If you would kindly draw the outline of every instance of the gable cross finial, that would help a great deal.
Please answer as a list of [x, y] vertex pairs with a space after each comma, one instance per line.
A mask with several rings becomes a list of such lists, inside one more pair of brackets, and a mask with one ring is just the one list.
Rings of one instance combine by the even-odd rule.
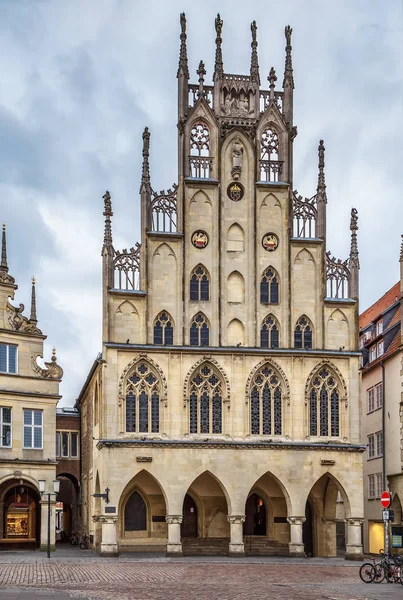
[[222, 46], [222, 36], [221, 38], [222, 33], [223, 21], [220, 17], [220, 15], [218, 12], [215, 22], [215, 27], [217, 36], [215, 41], [216, 43], [215, 66], [214, 70], [213, 79], [218, 78], [222, 78], [224, 74], [223, 62], [222, 51], [221, 44]]
[[204, 96], [204, 77], [206, 74], [205, 66], [204, 61], [200, 60], [199, 66], [196, 72], [199, 76], [199, 98], [203, 96]]
[[324, 167], [325, 169], [325, 149], [323, 140], [320, 140], [318, 148], [318, 155], [319, 159], [318, 166], [319, 171], [318, 172], [318, 181], [317, 190], [318, 202], [322, 201], [323, 202], [327, 203], [325, 176]]
[[292, 50], [291, 41], [292, 29], [288, 24], [285, 28], [286, 46], [285, 70], [284, 72], [283, 89], [288, 81], [291, 85], [292, 89], [294, 89], [294, 82], [292, 62]]
[[351, 238], [350, 261], [350, 267], [354, 267], [359, 268], [359, 256], [357, 239], [358, 223], [358, 212], [356, 208], [351, 208], [351, 218], [350, 222]]
[[185, 77], [189, 80], [189, 74], [187, 53], [186, 38], [187, 40], [186, 29], [186, 18], [185, 13], [181, 13], [180, 18], [181, 31], [180, 40], [181, 40], [180, 51], [179, 63], [177, 77], [180, 73], [182, 71]]
[[251, 64], [250, 73], [251, 81], [260, 85], [260, 80], [258, 60], [257, 47], [258, 46], [257, 39], [257, 27], [255, 19], [251, 24], [251, 28], [252, 38], [251, 47], [252, 51], [251, 56]]
[[35, 278], [33, 275], [32, 279], [32, 283], [31, 302], [31, 307], [30, 320], [29, 318], [30, 323], [31, 323], [35, 325], [37, 324], [36, 301]]
[[8, 273], [7, 255], [6, 240], [6, 225], [7, 224], [3, 223], [2, 228], [2, 244], [1, 251], [0, 274], [0, 283], [13, 284], [15, 283], [15, 279], [10, 275]]
[[274, 67], [272, 67], [269, 74], [268, 79], [270, 86], [270, 100], [274, 100], [275, 96], [275, 92], [274, 91], [275, 87], [275, 83], [277, 80], [277, 78]]
[[111, 251], [113, 253], [112, 239], [111, 218], [113, 216], [111, 198], [109, 191], [107, 190], [103, 196], [104, 204], [104, 210], [103, 214], [105, 217], [104, 240], [103, 249], [103, 252], [106, 248], [108, 255]]

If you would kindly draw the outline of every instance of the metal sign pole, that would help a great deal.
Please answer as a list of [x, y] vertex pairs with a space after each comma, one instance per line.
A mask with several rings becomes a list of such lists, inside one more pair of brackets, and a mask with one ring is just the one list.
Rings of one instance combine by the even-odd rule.
[[386, 519], [384, 519], [385, 535], [385, 553], [386, 557], [389, 557], [389, 521]]

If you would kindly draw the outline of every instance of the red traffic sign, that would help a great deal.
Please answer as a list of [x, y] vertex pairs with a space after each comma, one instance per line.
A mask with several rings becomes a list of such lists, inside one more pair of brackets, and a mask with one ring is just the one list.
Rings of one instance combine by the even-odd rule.
[[390, 493], [386, 491], [384, 491], [381, 496], [380, 500], [383, 507], [386, 509], [391, 505], [392, 499]]

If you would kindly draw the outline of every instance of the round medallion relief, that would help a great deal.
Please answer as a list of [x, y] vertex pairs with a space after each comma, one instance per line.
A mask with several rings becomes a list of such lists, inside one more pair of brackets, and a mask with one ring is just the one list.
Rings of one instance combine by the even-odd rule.
[[191, 241], [194, 247], [198, 249], [202, 249], [206, 247], [208, 245], [209, 239], [208, 234], [205, 232], [201, 230], [197, 230], [192, 234]]
[[233, 182], [231, 183], [230, 183], [227, 189], [227, 194], [230, 199], [235, 202], [241, 201], [244, 195], [244, 189], [242, 185], [238, 182]]
[[268, 233], [263, 236], [262, 241], [262, 245], [264, 249], [270, 252], [274, 251], [278, 248], [279, 240], [276, 234], [272, 233]]

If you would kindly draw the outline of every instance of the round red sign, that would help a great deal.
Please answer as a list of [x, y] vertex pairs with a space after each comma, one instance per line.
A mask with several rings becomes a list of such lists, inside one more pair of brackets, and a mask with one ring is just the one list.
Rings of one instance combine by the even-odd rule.
[[386, 491], [382, 493], [380, 500], [382, 505], [385, 509], [389, 508], [389, 507], [391, 503], [391, 496], [389, 492]]

